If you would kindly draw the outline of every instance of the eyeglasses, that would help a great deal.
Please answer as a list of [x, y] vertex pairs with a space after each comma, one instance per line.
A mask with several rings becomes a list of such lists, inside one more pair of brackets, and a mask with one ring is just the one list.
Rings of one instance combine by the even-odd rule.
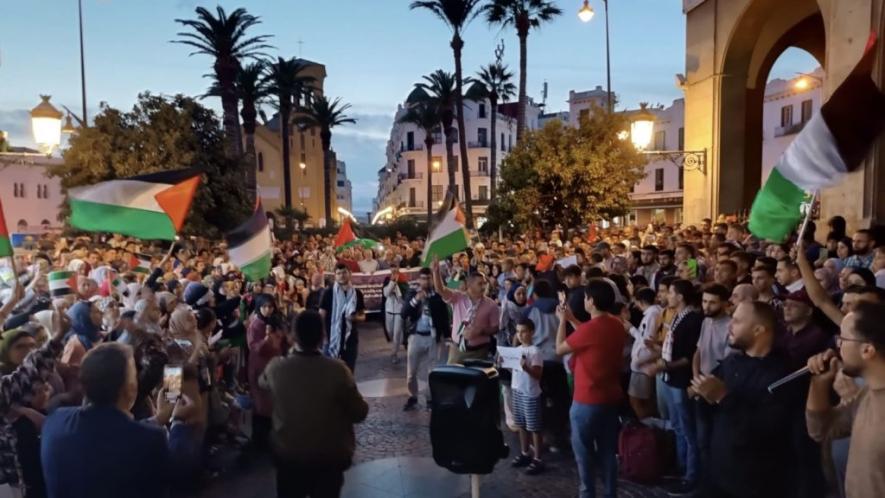
[[852, 338], [846, 337], [840, 335], [836, 337], [836, 341], [837, 345], [841, 345], [842, 342], [857, 342], [861, 343], [864, 342], [868, 342], [867, 340], [863, 339]]

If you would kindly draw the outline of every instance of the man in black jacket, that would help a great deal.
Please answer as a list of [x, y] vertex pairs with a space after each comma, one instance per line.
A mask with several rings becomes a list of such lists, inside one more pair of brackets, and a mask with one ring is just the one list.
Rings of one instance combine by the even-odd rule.
[[[434, 291], [430, 268], [422, 268], [419, 273], [418, 281], [419, 285], [418, 289], [410, 291], [404, 300], [401, 312], [403, 319], [407, 321], [406, 333], [407, 337], [407, 383], [410, 396], [404, 407], [405, 411], [414, 409], [418, 402], [418, 373], [424, 362], [428, 363], [428, 371], [437, 360], [437, 347], [440, 339], [450, 335], [449, 322], [447, 306], [440, 295]], [[427, 406], [429, 410], [431, 400], [427, 399]]]
[[801, 402], [802, 392], [795, 387], [802, 383], [786, 384], [771, 394], [767, 390], [767, 386], [788, 373], [787, 362], [773, 351], [777, 318], [770, 305], [756, 301], [739, 304], [733, 315], [729, 332], [729, 345], [740, 352], [726, 357], [710, 375], [699, 375], [692, 380], [689, 395], [701, 397], [713, 406], [713, 429], [711, 441], [710, 483], [700, 496], [722, 498], [768, 498], [796, 496], [791, 484], [796, 460], [791, 453], [791, 406]]

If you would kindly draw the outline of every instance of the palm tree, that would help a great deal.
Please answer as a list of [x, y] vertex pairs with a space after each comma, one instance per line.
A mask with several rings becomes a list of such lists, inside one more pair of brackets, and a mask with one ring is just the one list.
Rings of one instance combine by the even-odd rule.
[[465, 132], [463, 77], [461, 57], [464, 44], [461, 34], [465, 27], [484, 10], [480, 5], [483, 0], [426, 0], [422, 1], [412, 1], [410, 9], [425, 9], [430, 11], [445, 23], [452, 31], [453, 35], [450, 44], [453, 51], [455, 65], [456, 101], [458, 128], [463, 185], [465, 194], [466, 222], [469, 229], [473, 227], [472, 200], [470, 186], [470, 175], [468, 157], [468, 146]]
[[284, 182], [284, 206], [291, 208], [292, 204], [290, 146], [289, 136], [294, 107], [309, 90], [309, 86], [315, 79], [302, 73], [311, 65], [295, 58], [287, 59], [279, 57], [277, 61], [268, 65], [263, 80], [268, 93], [277, 97], [273, 104], [277, 108], [281, 135]]
[[442, 70], [438, 70], [423, 77], [423, 82], [416, 83], [413, 91], [406, 100], [408, 104], [425, 104], [432, 107], [439, 116], [439, 122], [445, 136], [445, 141], [448, 184], [448, 189], [450, 194], [457, 198], [457, 186], [455, 177], [456, 163], [453, 149], [453, 145], [456, 140], [456, 131], [452, 125], [455, 118], [456, 95], [456, 83], [452, 74]]
[[227, 15], [222, 6], [217, 6], [217, 18], [208, 10], [202, 7], [196, 7], [197, 20], [175, 19], [176, 22], [193, 31], [176, 33], [181, 38], [173, 42], [188, 45], [197, 49], [189, 55], [200, 54], [214, 56], [213, 75], [218, 84], [222, 103], [224, 131], [227, 139], [226, 152], [228, 157], [239, 157], [242, 153], [242, 146], [239, 120], [237, 116], [238, 103], [235, 85], [236, 76], [243, 59], [261, 57], [261, 49], [272, 48], [266, 42], [270, 35], [247, 37], [246, 31], [261, 22], [258, 17], [248, 14], [245, 9], [239, 8]]
[[[266, 62], [259, 60], [240, 68], [236, 75], [235, 84], [236, 96], [242, 103], [240, 114], [244, 135], [246, 163], [248, 167], [245, 173], [245, 179], [247, 188], [254, 201], [257, 183], [256, 173], [255, 133], [258, 114], [258, 106], [268, 95], [266, 83], [263, 78], [266, 67]], [[220, 96], [222, 91], [219, 84], [216, 80], [204, 96]]]
[[473, 100], [479, 100], [488, 99], [490, 104], [490, 117], [491, 121], [490, 130], [491, 135], [490, 146], [491, 150], [490, 157], [491, 162], [490, 177], [490, 200], [494, 200], [496, 195], [497, 159], [496, 130], [498, 103], [507, 101], [513, 97], [516, 91], [515, 85], [511, 82], [513, 75], [506, 65], [496, 62], [480, 68], [474, 83], [467, 92], [467, 97]]
[[355, 124], [356, 120], [344, 114], [351, 108], [350, 104], [342, 103], [340, 97], [331, 102], [324, 96], [318, 96], [312, 100], [304, 110], [303, 116], [299, 117], [299, 122], [304, 125], [319, 128], [324, 160], [323, 174], [324, 178], [324, 199], [326, 226], [330, 226], [332, 219], [332, 173], [337, 165], [331, 163], [331, 148], [332, 128], [346, 124]]
[[432, 166], [432, 149], [435, 144], [434, 135], [439, 129], [441, 120], [439, 111], [433, 104], [426, 102], [422, 102], [410, 105], [398, 121], [400, 123], [408, 123], [413, 124], [422, 130], [425, 135], [424, 144], [426, 152], [427, 190], [426, 194], [427, 222], [429, 226], [432, 221], [433, 212], [432, 205], [432, 179], [433, 175]]
[[527, 69], [527, 38], [531, 28], [538, 29], [542, 23], [550, 21], [557, 16], [562, 14], [562, 10], [556, 6], [555, 2], [546, 0], [493, 0], [490, 4], [484, 8], [486, 19], [489, 24], [515, 27], [520, 44], [519, 100], [517, 122], [517, 141], [521, 139], [525, 131], [527, 99], [526, 91]]

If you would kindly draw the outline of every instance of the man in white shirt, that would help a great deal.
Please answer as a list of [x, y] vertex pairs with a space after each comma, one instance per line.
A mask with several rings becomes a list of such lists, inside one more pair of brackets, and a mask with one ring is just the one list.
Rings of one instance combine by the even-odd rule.
[[653, 399], [655, 379], [644, 372], [642, 366], [654, 357], [655, 353], [646, 345], [646, 341], [653, 341], [662, 318], [663, 309], [656, 303], [656, 292], [648, 287], [637, 290], [635, 299], [643, 314], [643, 318], [638, 328], [630, 327], [629, 332], [634, 340], [631, 352], [631, 374], [628, 392], [630, 404], [637, 417], [641, 420], [654, 415]]
[[393, 364], [398, 364], [398, 351], [403, 341], [403, 321], [401, 313], [403, 304], [404, 289], [400, 283], [399, 264], [393, 261], [390, 267], [390, 273], [389, 280], [385, 285], [383, 289], [383, 294], [385, 298], [385, 321], [386, 329], [390, 336], [392, 343], [392, 347], [391, 360]]

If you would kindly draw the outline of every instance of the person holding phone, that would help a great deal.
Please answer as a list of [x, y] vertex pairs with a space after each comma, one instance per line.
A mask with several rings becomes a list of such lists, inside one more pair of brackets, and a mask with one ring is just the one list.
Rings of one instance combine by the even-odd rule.
[[277, 312], [276, 302], [272, 296], [267, 294], [261, 294], [256, 297], [256, 311], [252, 316], [247, 333], [249, 356], [247, 369], [249, 385], [253, 387], [251, 394], [254, 401], [253, 420], [253, 441], [258, 448], [265, 448], [271, 425], [271, 419], [272, 401], [268, 392], [259, 388], [258, 379], [268, 363], [274, 358], [281, 355], [283, 351], [283, 336], [282, 317], [274, 318]]

